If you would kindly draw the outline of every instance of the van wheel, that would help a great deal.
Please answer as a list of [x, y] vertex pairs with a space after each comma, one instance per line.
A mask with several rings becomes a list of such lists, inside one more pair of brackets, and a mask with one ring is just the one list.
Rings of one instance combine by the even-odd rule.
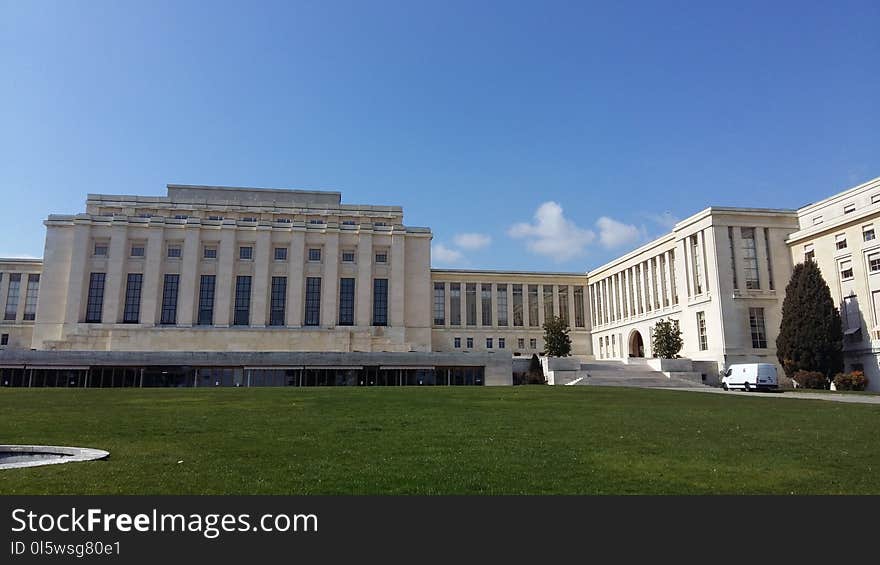
[[750, 392], [751, 390], [750, 384], [747, 382], [745, 383], [744, 384], [744, 391], [746, 392]]

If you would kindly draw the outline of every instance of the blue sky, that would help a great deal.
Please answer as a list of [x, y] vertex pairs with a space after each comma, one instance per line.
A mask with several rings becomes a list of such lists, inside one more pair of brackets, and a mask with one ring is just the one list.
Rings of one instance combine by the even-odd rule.
[[880, 2], [863, 2], [416, 2], [98, 2], [0, 1], [0, 235], [0, 256], [42, 256], [45, 215], [81, 212], [87, 192], [159, 195], [172, 183], [342, 190], [344, 203], [404, 205], [406, 224], [433, 228], [435, 267], [585, 271], [667, 230], [669, 223], [711, 205], [794, 208], [880, 175]]

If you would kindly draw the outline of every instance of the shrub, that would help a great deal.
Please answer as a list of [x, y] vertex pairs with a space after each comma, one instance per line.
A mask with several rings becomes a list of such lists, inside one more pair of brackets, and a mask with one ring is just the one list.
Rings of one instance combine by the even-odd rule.
[[856, 391], [864, 391], [869, 383], [869, 381], [864, 375], [863, 371], [853, 371], [850, 373], [838, 373], [834, 378], [835, 386], [837, 390]]
[[670, 359], [676, 358], [683, 345], [682, 333], [679, 327], [678, 322], [670, 319], [661, 319], [655, 324], [652, 334], [652, 349], [655, 357]]
[[537, 355], [533, 354], [531, 359], [529, 368], [526, 377], [526, 382], [529, 384], [546, 384], [546, 379], [544, 375], [543, 368]]
[[823, 389], [827, 388], [827, 379], [821, 372], [815, 371], [808, 371], [803, 370], [795, 372], [793, 379], [797, 383], [799, 387], [811, 389]]

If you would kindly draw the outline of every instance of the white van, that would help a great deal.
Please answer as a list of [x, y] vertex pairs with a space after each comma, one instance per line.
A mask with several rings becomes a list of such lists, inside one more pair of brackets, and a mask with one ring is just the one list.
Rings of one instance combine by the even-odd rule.
[[737, 389], [741, 389], [747, 391], [765, 389], [777, 389], [778, 385], [777, 376], [777, 370], [775, 365], [768, 363], [754, 363], [750, 364], [731, 364], [723, 374], [722, 383], [724, 390]]

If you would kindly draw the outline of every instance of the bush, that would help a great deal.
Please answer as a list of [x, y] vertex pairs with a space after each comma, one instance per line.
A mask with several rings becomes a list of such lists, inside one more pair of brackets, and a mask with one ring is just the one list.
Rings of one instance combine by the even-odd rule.
[[810, 389], [827, 389], [827, 379], [821, 372], [815, 371], [808, 371], [802, 370], [796, 372], [793, 377], [793, 379], [799, 387]]
[[869, 383], [869, 381], [864, 375], [863, 371], [853, 371], [850, 373], [838, 373], [834, 378], [834, 383], [837, 390], [854, 391], [864, 391]]
[[683, 345], [682, 333], [679, 327], [678, 322], [670, 319], [661, 319], [655, 324], [652, 334], [652, 348], [654, 356], [659, 358], [670, 359], [676, 358]]

